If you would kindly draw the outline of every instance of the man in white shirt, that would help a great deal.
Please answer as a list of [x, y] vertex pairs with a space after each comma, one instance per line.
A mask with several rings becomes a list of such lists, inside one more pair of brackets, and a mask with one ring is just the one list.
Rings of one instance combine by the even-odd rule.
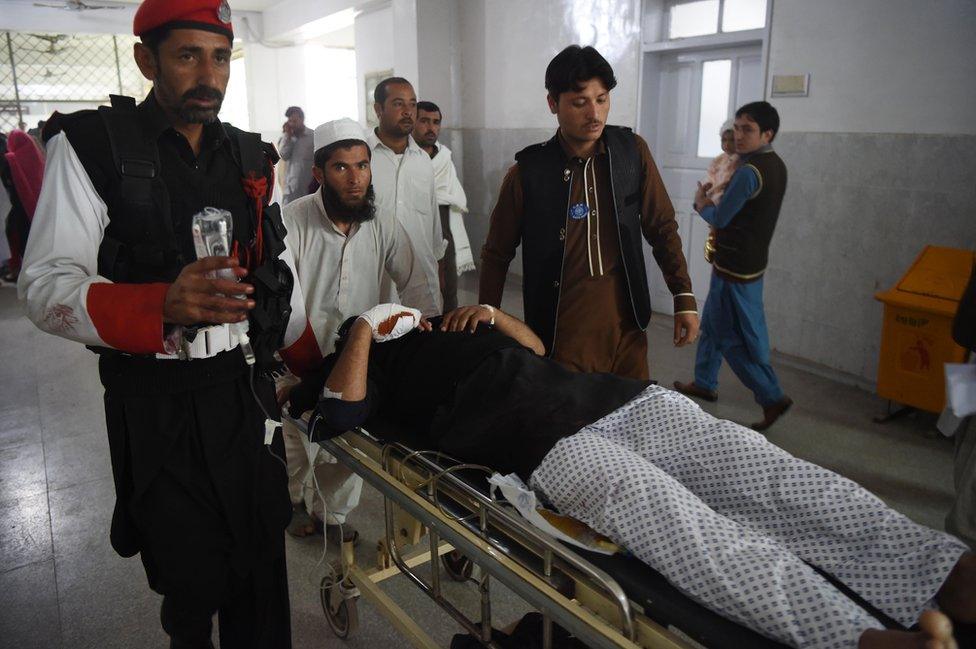
[[[375, 200], [379, 216], [394, 215], [405, 230], [431, 291], [437, 295], [438, 313], [441, 309], [440, 290], [441, 282], [439, 261], [443, 258], [447, 245], [443, 235], [435, 190], [434, 171], [430, 158], [410, 136], [416, 120], [416, 95], [412, 86], [407, 80], [399, 77], [390, 77], [379, 83], [374, 94], [374, 108], [380, 124], [367, 138], [373, 153], [372, 163], [373, 183], [376, 194]], [[391, 290], [383, 290], [384, 301], [397, 301]]]
[[[293, 255], [299, 284], [303, 287], [306, 311], [322, 354], [332, 353], [338, 328], [348, 317], [357, 315], [381, 302], [380, 285], [384, 275], [389, 276], [406, 302], [430, 316], [439, 314], [438, 295], [430, 291], [401, 225], [393, 218], [377, 218], [370, 168], [371, 153], [363, 127], [347, 117], [320, 125], [314, 130], [314, 174], [322, 189], [289, 204], [282, 215], [288, 232], [286, 240]], [[317, 522], [309, 514], [326, 523], [326, 532], [336, 539], [347, 515], [358, 503], [363, 481], [343, 465], [336, 462], [317, 446], [313, 447], [314, 481], [310, 471], [308, 439], [287, 422], [284, 427], [290, 491], [294, 512], [289, 532], [300, 537], [313, 531]], [[356, 537], [353, 528], [346, 525], [342, 535], [349, 541]], [[315, 497], [316, 485], [325, 502]]]
[[279, 141], [278, 147], [281, 158], [285, 163], [284, 182], [282, 206], [308, 194], [312, 179], [313, 149], [313, 133], [305, 126], [303, 110], [297, 106], [292, 106], [287, 109], [285, 114], [287, 119], [283, 126], [283, 134]]
[[458, 178], [451, 151], [446, 145], [438, 142], [443, 114], [437, 105], [429, 101], [420, 101], [417, 105], [417, 118], [412, 137], [430, 157], [435, 171], [435, 189], [443, 233], [448, 242], [443, 262], [444, 270], [442, 292], [445, 314], [457, 308], [457, 279], [463, 273], [475, 269], [473, 258], [462, 215], [467, 212], [466, 195]]

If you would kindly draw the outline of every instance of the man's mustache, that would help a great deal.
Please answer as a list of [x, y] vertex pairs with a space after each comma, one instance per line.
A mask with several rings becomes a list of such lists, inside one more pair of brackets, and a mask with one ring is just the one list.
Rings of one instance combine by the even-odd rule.
[[223, 97], [223, 93], [216, 89], [208, 86], [201, 85], [191, 89], [182, 95], [182, 100], [185, 101], [193, 99], [206, 101], [207, 100], [222, 101]]

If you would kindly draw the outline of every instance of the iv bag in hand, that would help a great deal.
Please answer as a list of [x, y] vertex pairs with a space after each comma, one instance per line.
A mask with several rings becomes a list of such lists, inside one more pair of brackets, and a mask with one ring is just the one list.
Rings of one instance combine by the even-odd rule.
[[[196, 255], [198, 260], [211, 256], [230, 256], [233, 233], [233, 220], [232, 215], [229, 211], [207, 206], [200, 212], [193, 216], [191, 225]], [[235, 281], [236, 277], [232, 269], [227, 268], [218, 270], [214, 276]]]
[[[212, 256], [230, 257], [233, 237], [233, 217], [229, 211], [212, 207], [207, 207], [193, 216], [191, 227], [197, 259]], [[247, 364], [251, 365], [256, 361], [248, 336], [249, 322], [245, 321], [231, 324], [231, 328], [236, 334]], [[233, 281], [238, 281], [232, 268], [224, 268], [210, 274], [213, 277]], [[241, 299], [247, 299], [243, 293], [233, 296]]]

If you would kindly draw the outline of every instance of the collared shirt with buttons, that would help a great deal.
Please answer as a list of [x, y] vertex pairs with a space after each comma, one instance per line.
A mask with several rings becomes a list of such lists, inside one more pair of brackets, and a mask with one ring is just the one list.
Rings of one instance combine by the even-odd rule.
[[288, 233], [286, 240], [293, 254], [299, 282], [304, 295], [309, 319], [323, 355], [333, 352], [337, 329], [347, 318], [361, 314], [379, 303], [381, 282], [384, 272], [391, 277], [403, 297], [427, 316], [438, 315], [439, 309], [418, 267], [402, 226], [393, 221], [374, 218], [365, 222], [352, 225], [347, 235], [328, 217], [320, 190], [312, 194], [298, 199], [285, 207], [283, 217]]
[[447, 246], [442, 230], [435, 189], [434, 170], [429, 156], [411, 137], [407, 137], [408, 145], [402, 154], [397, 154], [380, 140], [375, 131], [368, 134], [368, 142], [372, 152], [371, 167], [378, 219], [395, 218], [403, 226], [431, 292], [438, 297], [436, 301], [439, 310], [441, 305], [438, 263], [445, 253]]

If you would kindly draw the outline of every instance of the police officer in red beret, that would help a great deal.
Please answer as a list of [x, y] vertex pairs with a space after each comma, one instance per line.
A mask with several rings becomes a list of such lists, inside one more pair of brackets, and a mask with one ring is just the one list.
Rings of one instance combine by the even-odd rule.
[[[154, 88], [142, 102], [113, 96], [111, 107], [52, 117], [47, 127], [47, 170], [18, 287], [30, 317], [41, 329], [85, 344], [98, 353], [116, 495], [110, 542], [121, 556], [141, 555], [150, 587], [162, 595], [161, 623], [174, 648], [212, 647], [212, 617], [218, 614], [221, 647], [290, 648], [290, 625], [283, 533], [291, 514], [281, 435], [276, 431], [277, 408], [269, 375], [276, 350], [299, 376], [322, 361], [294, 276], [277, 205], [269, 205], [276, 152], [257, 135], [221, 123], [217, 117], [229, 78], [233, 36], [227, 0], [145, 0], [135, 15], [135, 60]], [[216, 213], [208, 239], [194, 226]], [[203, 255], [195, 243], [207, 240]]]

